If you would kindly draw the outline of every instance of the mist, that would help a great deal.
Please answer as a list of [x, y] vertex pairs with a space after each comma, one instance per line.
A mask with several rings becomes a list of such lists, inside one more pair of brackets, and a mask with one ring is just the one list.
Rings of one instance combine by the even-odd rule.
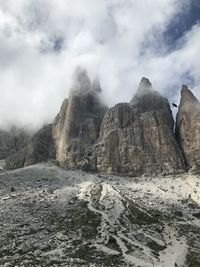
[[0, 110], [0, 128], [6, 128], [15, 125], [21, 127], [38, 128], [42, 125], [51, 122], [59, 110], [61, 103], [68, 95], [71, 84], [71, 76], [78, 65], [86, 69], [91, 80], [98, 76], [103, 90], [102, 94], [107, 105], [112, 106], [116, 103], [130, 101], [135, 92], [142, 77], [148, 77], [152, 83], [154, 89], [158, 91], [175, 103], [179, 103], [181, 85], [186, 84], [191, 88], [196, 96], [200, 97], [198, 90], [200, 83], [200, 63], [199, 59], [200, 49], [200, 26], [198, 21], [192, 24], [190, 28], [183, 32], [177, 40], [169, 41], [173, 34], [167, 31], [176, 20], [189, 13], [195, 1], [177, 0], [100, 0], [62, 0], [58, 1], [54, 0], [0, 0], [0, 97], [1, 101]]

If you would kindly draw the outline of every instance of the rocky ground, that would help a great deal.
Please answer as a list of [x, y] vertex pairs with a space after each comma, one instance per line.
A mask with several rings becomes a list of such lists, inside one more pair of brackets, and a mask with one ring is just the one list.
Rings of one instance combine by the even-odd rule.
[[0, 266], [107, 266], [162, 266], [166, 267], [185, 266], [196, 267], [200, 266], [200, 177], [184, 174], [174, 177], [170, 176], [153, 178], [144, 177], [140, 178], [132, 178], [103, 175], [92, 175], [82, 172], [69, 172], [61, 169], [49, 163], [50, 164], [40, 164], [14, 171], [2, 172], [0, 176]]

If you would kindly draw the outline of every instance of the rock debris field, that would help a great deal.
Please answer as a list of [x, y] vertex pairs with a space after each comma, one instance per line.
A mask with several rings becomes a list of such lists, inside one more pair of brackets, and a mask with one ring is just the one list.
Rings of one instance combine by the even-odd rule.
[[33, 165], [29, 167], [12, 171], [4, 171], [0, 173], [0, 266], [4, 267], [19, 266], [125, 266], [162, 266], [167, 267], [184, 266], [196, 267], [200, 266], [200, 178], [187, 173], [174, 176], [130, 178], [107, 175], [90, 174], [79, 171], [66, 171], [50, 163]]

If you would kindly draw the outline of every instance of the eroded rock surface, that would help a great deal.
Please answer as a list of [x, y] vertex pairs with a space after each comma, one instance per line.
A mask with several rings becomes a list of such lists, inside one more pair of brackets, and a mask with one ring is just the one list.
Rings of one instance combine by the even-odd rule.
[[185, 169], [184, 160], [175, 138], [173, 131], [174, 123], [171, 110], [167, 99], [163, 98], [158, 92], [154, 91], [151, 84], [148, 79], [143, 78], [140, 84], [137, 92], [130, 103], [121, 103], [108, 110], [104, 117], [101, 128], [100, 138], [100, 142], [97, 146], [96, 150], [97, 156], [97, 170], [101, 172], [107, 172], [131, 175], [140, 175], [145, 174], [149, 175], [161, 173], [175, 173]]
[[71, 169], [80, 169], [91, 170], [91, 166], [89, 161], [91, 146], [98, 140], [101, 124], [106, 108], [101, 102], [100, 96], [101, 88], [99, 83], [96, 79], [92, 84], [84, 69], [78, 68], [74, 76], [73, 85], [70, 92], [69, 100], [64, 101], [60, 111], [53, 123], [53, 137], [55, 145], [56, 155], [56, 159], [63, 167]]
[[181, 102], [177, 118], [176, 137], [174, 133], [174, 123], [170, 106], [168, 100], [154, 90], [149, 80], [145, 78], [142, 79], [136, 94], [129, 103], [120, 103], [109, 109], [102, 103], [101, 94], [101, 88], [98, 78], [91, 82], [85, 70], [79, 67], [75, 73], [72, 85], [68, 99], [65, 99], [58, 114], [53, 122], [52, 126], [43, 129], [36, 134], [24, 149], [8, 158], [6, 166], [10, 169], [26, 166], [53, 158], [63, 167], [67, 169], [79, 170], [127, 175], [129, 176], [167, 174], [178, 173], [194, 166], [198, 167], [200, 163], [199, 154], [200, 147], [199, 136], [200, 129], [199, 116], [200, 104], [188, 89], [184, 87], [182, 94]]
[[179, 142], [183, 150], [186, 160], [188, 168], [198, 169], [200, 166], [200, 103], [190, 90], [184, 84], [181, 93], [181, 99], [177, 116], [176, 134]]
[[12, 169], [21, 168], [27, 166], [32, 165], [36, 163], [46, 161], [50, 159], [54, 158], [54, 147], [52, 139], [52, 124], [45, 126], [33, 135], [32, 137], [26, 146], [6, 159], [6, 169]]
[[15, 127], [12, 127], [11, 129], [7, 131], [3, 130], [0, 130], [0, 159], [4, 159], [7, 157], [20, 150], [27, 145], [28, 142], [31, 134], [27, 131], [23, 129], [19, 129]]
[[133, 266], [149, 267], [158, 266], [174, 266], [195, 267], [200, 266], [200, 222], [199, 177], [186, 174], [176, 176], [148, 178], [143, 177], [137, 178], [120, 177], [108, 175], [92, 175], [81, 172], [67, 171], [49, 164], [39, 164], [22, 169], [6, 172], [0, 174], [0, 266], [4, 267], [13, 266], [53, 266], [57, 267], [78, 266], [110, 267]]

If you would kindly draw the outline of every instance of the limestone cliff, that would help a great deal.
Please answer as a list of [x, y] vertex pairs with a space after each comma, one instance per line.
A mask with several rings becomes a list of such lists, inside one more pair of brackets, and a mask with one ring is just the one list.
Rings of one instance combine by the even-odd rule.
[[148, 175], [163, 173], [167, 174], [181, 171], [185, 168], [183, 156], [175, 139], [173, 131], [174, 123], [171, 110], [167, 99], [163, 98], [158, 92], [154, 91], [148, 79], [143, 78], [136, 94], [133, 98], [130, 103], [121, 103], [108, 110], [104, 117], [101, 128], [100, 141], [96, 147], [97, 161], [97, 170], [100, 172], [105, 172], [116, 173], [134, 176], [145, 174]]
[[89, 160], [91, 147], [99, 138], [100, 127], [106, 108], [101, 102], [100, 96], [101, 88], [97, 79], [92, 84], [86, 72], [83, 68], [78, 68], [75, 73], [72, 87], [70, 91], [69, 100], [64, 101], [60, 111], [53, 123], [53, 138], [55, 145], [56, 155], [56, 159], [62, 167], [73, 169], [83, 169], [87, 170], [90, 169], [90, 165]]
[[101, 102], [101, 88], [98, 78], [91, 82], [85, 70], [79, 67], [75, 72], [71, 89], [69, 94], [69, 98], [65, 99], [58, 114], [51, 125], [45, 127], [39, 131], [31, 138], [26, 147], [6, 160], [6, 165], [8, 169], [12, 169], [29, 165], [50, 159], [56, 159], [60, 166], [69, 169], [118, 174], [133, 176], [147, 175], [168, 174], [181, 172], [187, 169], [187, 167], [199, 166], [200, 162], [199, 157], [200, 146], [199, 141], [200, 125], [199, 121], [200, 115], [200, 104], [190, 91], [184, 87], [182, 91], [182, 96], [177, 118], [176, 137], [174, 133], [174, 123], [170, 106], [168, 100], [153, 89], [152, 85], [148, 79], [142, 78], [141, 82], [135, 95], [129, 103], [120, 103], [109, 109]]
[[45, 126], [34, 134], [26, 146], [12, 155], [6, 158], [6, 169], [13, 169], [20, 168], [48, 160], [54, 158], [54, 146], [52, 140], [52, 124]]
[[190, 90], [183, 84], [181, 94], [181, 99], [178, 111], [177, 117], [176, 132], [178, 141], [182, 148], [185, 156], [188, 168], [196, 169], [200, 167], [200, 103]]

